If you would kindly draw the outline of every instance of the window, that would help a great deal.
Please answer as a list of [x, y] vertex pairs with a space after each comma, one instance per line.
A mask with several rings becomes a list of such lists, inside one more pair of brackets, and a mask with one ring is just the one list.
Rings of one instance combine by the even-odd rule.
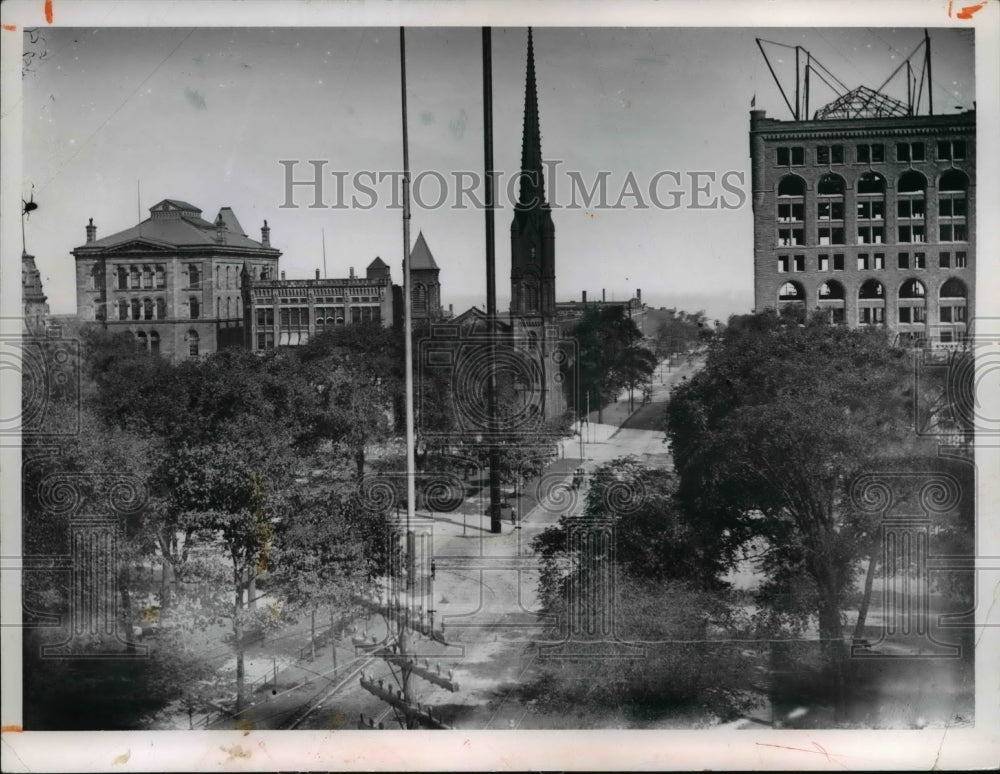
[[861, 253], [857, 255], [857, 269], [860, 271], [867, 271], [869, 268], [869, 257], [867, 253]]
[[143, 308], [143, 320], [150, 320], [154, 319], [154, 307], [152, 299], [148, 298], [144, 298], [142, 302]]
[[[925, 231], [923, 225], [900, 225], [898, 229], [898, 241], [901, 243], [921, 243], [925, 242]], [[951, 241], [949, 240], [941, 240], [944, 241]]]
[[926, 308], [923, 306], [901, 306], [898, 311], [898, 319], [900, 323], [909, 324], [923, 324], [926, 320]]
[[899, 295], [901, 299], [924, 299], [926, 295], [926, 290], [922, 282], [916, 279], [908, 279], [900, 287]]
[[234, 316], [232, 307], [232, 303], [233, 299], [231, 297], [227, 297], [226, 302], [226, 317], [231, 318]]
[[102, 288], [104, 283], [104, 279], [103, 272], [99, 264], [95, 264], [91, 269], [89, 276], [89, 290], [98, 290]]
[[274, 309], [270, 307], [258, 307], [256, 310], [256, 349], [273, 349], [275, 345], [274, 342]]
[[787, 203], [779, 202], [778, 207], [778, 218], [779, 222], [803, 221], [804, 205], [801, 203]]
[[130, 303], [130, 320], [141, 320], [141, 307], [139, 299], [132, 299]]
[[122, 266], [118, 266], [116, 271], [117, 287], [118, 290], [124, 290], [128, 289], [128, 273], [126, 267]]
[[845, 263], [844, 258], [844, 254], [834, 254], [833, 259], [833, 271], [844, 271], [844, 267]]
[[144, 351], [148, 349], [148, 343], [146, 334], [142, 331], [136, 332], [136, 343], [137, 349], [144, 350]]
[[857, 216], [856, 244], [883, 244], [885, 240], [885, 193], [886, 183], [885, 178], [875, 172], [867, 172], [860, 176], [857, 185], [857, 198], [856, 202]]
[[221, 318], [221, 299], [216, 297], [216, 309], [215, 314], [216, 318]]
[[817, 237], [819, 245], [844, 244], [844, 200], [845, 182], [839, 175], [828, 173], [821, 177], [817, 185], [817, 219], [820, 223]]
[[910, 170], [901, 175], [897, 184], [898, 241], [904, 243], [916, 243], [925, 241], [924, 225], [925, 207], [926, 178], [915, 170]]
[[817, 163], [822, 165], [835, 164], [844, 164], [844, 149], [842, 145], [834, 145], [832, 146], [818, 146], [816, 150], [817, 154]]
[[910, 266], [909, 259], [909, 252], [900, 252], [897, 256], [897, 268], [903, 270], [908, 270]]
[[782, 256], [778, 256], [778, 267], [777, 271], [780, 273], [787, 273], [789, 270], [790, 262], [789, 264], [790, 258], [787, 254]]
[[794, 272], [805, 272], [805, 255], [794, 255]]
[[199, 356], [199, 334], [195, 330], [190, 330], [188, 334], [189, 352], [189, 356], [194, 358]]
[[872, 268], [876, 270], [881, 270], [885, 268], [885, 253], [875, 253], [873, 256], [873, 261]]
[[779, 288], [779, 302], [803, 302], [806, 298], [801, 286], [796, 282], [786, 282]]
[[129, 268], [129, 287], [133, 289], [137, 289], [141, 287], [140, 282], [140, 272], [139, 267], [133, 266]]
[[165, 277], [165, 266], [161, 264], [157, 264], [155, 267], [155, 287], [159, 289], [165, 288], [166, 284]]
[[151, 267], [147, 265], [142, 267], [142, 288], [147, 289], [152, 288], [153, 284], [153, 276]]
[[200, 315], [200, 305], [198, 299], [195, 297], [191, 297], [189, 300], [189, 316], [191, 320], [199, 319]]
[[794, 229], [782, 228], [778, 230], [778, 246], [796, 246], [804, 244], [804, 229]]
[[156, 311], [156, 319], [166, 319], [166, 302], [164, 298], [161, 297], [156, 299], [155, 303]]
[[225, 270], [226, 276], [226, 285], [225, 285], [227, 289], [231, 289], [233, 286], [233, 280], [231, 274], [231, 267], [227, 265]]
[[220, 289], [221, 285], [221, 267], [217, 266], [215, 268], [215, 287]]
[[880, 221], [884, 220], [884, 201], [880, 199], [870, 198], [860, 200], [857, 204], [857, 216], [859, 220], [876, 220]]
[[803, 147], [798, 146], [794, 147], [777, 147], [777, 164], [783, 166], [800, 166], [804, 165], [804, 151]]
[[967, 198], [968, 178], [964, 173], [958, 170], [950, 170], [941, 177], [939, 184], [938, 206], [939, 212], [939, 240], [943, 242], [959, 242], [968, 240], [967, 223]]
[[923, 270], [921, 269], [926, 269], [926, 253], [922, 252], [915, 252], [913, 255], [913, 268]]
[[845, 298], [845, 293], [843, 285], [837, 281], [831, 280], [821, 284], [818, 290], [818, 296], [820, 301], [843, 301]]
[[896, 148], [896, 155], [897, 161], [904, 162], [921, 162], [925, 160], [924, 152], [925, 148], [923, 142], [914, 142], [912, 143], [897, 143]]
[[869, 222], [859, 222], [857, 233], [857, 244], [883, 244], [885, 234], [883, 225], [874, 225]]
[[829, 254], [819, 254], [817, 264], [817, 269], [822, 272], [829, 271]]
[[859, 144], [857, 147], [857, 159], [858, 163], [881, 163], [885, 161], [884, 144]]
[[871, 307], [863, 307], [859, 309], [860, 319], [860, 324], [865, 325], [879, 325], [884, 324], [884, 314], [885, 310], [883, 306], [873, 306]]
[[128, 302], [124, 299], [120, 299], [117, 304], [118, 312], [118, 320], [129, 320], [129, 306]]
[[965, 251], [960, 251], [955, 253], [954, 268], [958, 269], [961, 268], [967, 268], [967, 255]]
[[411, 303], [412, 314], [422, 315], [427, 313], [427, 293], [425, 285], [418, 283], [414, 285]]
[[198, 264], [191, 264], [188, 268], [188, 280], [189, 288], [194, 289], [199, 289], [201, 285], [201, 271]]
[[151, 331], [149, 335], [149, 342], [150, 352], [154, 354], [158, 354], [160, 350], [160, 338], [159, 334], [155, 331]]
[[962, 140], [950, 140], [948, 141], [939, 141], [937, 144], [937, 154], [938, 160], [952, 161], [955, 160], [964, 160], [966, 157], [966, 143]]

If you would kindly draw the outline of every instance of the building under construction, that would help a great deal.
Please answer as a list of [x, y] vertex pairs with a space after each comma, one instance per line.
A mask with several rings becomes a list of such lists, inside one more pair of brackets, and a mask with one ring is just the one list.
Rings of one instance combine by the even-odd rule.
[[[791, 114], [791, 120], [768, 118], [764, 110], [750, 110], [750, 144], [754, 239], [755, 308], [825, 312], [834, 324], [887, 326], [901, 341], [944, 343], [962, 341], [975, 310], [975, 110], [935, 115], [930, 94], [930, 40], [928, 36], [890, 78], [906, 70], [906, 103], [865, 85], [849, 90], [801, 47], [795, 47], [796, 77], [793, 95], [774, 77]], [[809, 115], [809, 76], [820, 77], [838, 97]], [[910, 61], [922, 48], [923, 64], [918, 79]]]

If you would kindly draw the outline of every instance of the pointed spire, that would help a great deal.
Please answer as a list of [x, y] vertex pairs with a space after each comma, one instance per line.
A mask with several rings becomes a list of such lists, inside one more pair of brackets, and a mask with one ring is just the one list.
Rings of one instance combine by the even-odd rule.
[[545, 204], [544, 183], [542, 163], [541, 142], [532, 30], [528, 28], [528, 43], [521, 166], [522, 174], [520, 179], [519, 208], [539, 208]]

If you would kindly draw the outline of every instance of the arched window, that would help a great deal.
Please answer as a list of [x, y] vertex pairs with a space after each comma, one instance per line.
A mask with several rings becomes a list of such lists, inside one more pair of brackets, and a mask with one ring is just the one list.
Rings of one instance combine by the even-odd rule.
[[165, 288], [166, 284], [165, 277], [165, 267], [162, 263], [155, 266], [155, 286], [160, 289]]
[[786, 175], [779, 182], [777, 190], [777, 242], [778, 246], [800, 245], [804, 244], [805, 181], [797, 175]]
[[148, 298], [144, 298], [142, 302], [143, 306], [143, 320], [150, 320], [154, 319], [154, 307], [152, 299]]
[[843, 285], [838, 280], [827, 280], [820, 284], [818, 291], [819, 308], [828, 315], [829, 322], [833, 324], [846, 324], [846, 293]]
[[135, 266], [131, 266], [129, 272], [130, 270], [130, 288], [136, 289], [140, 287], [140, 272], [139, 267]]
[[161, 297], [156, 299], [155, 303], [156, 305], [156, 319], [166, 319], [166, 303], [164, 298]]
[[926, 241], [924, 220], [926, 209], [926, 178], [919, 172], [911, 170], [904, 173], [899, 179], [897, 186], [898, 241], [902, 243], [921, 243]]
[[968, 322], [967, 303], [968, 291], [965, 283], [953, 277], [945, 281], [941, 286], [939, 292], [939, 314], [941, 323], [964, 326]]
[[220, 298], [216, 298], [216, 318], [220, 318], [221, 316], [221, 300]]
[[232, 303], [233, 299], [231, 297], [227, 297], [226, 302], [226, 317], [229, 318], [233, 317]]
[[160, 338], [159, 334], [155, 331], [151, 331], [149, 335], [149, 341], [150, 351], [155, 354], [158, 354], [160, 350]]
[[876, 280], [870, 279], [861, 285], [858, 292], [859, 316], [859, 325], [885, 325], [885, 293], [884, 286]]
[[968, 240], [968, 226], [967, 222], [968, 212], [967, 200], [968, 178], [961, 170], [952, 169], [942, 175], [939, 182], [938, 206], [939, 216], [939, 239], [943, 242], [963, 242]]
[[902, 299], [924, 299], [926, 295], [926, 291], [922, 281], [915, 279], [908, 279], [900, 285], [899, 296]]
[[145, 264], [142, 268], [142, 287], [145, 289], [152, 288], [153, 284], [153, 275], [151, 267]]
[[427, 308], [427, 293], [426, 288], [422, 283], [418, 283], [413, 286], [412, 301], [412, 313], [416, 315], [421, 315], [426, 314]]
[[833, 301], [838, 300], [842, 301], [846, 298], [844, 288], [842, 284], [835, 280], [829, 280], [824, 282], [819, 286], [818, 293], [818, 297], [820, 301]]
[[881, 244], [885, 242], [885, 195], [886, 183], [885, 178], [877, 173], [869, 171], [861, 175], [858, 180], [856, 208], [857, 212], [857, 244]]
[[199, 357], [199, 334], [194, 330], [189, 330], [188, 335], [189, 357]]
[[100, 264], [95, 264], [91, 269], [89, 277], [89, 286], [91, 290], [98, 290], [102, 288], [103, 284], [103, 273]]
[[138, 331], [136, 334], [136, 345], [138, 349], [143, 350], [148, 350], [148, 342], [146, 334], [142, 331]]
[[538, 311], [539, 305], [539, 294], [537, 285], [528, 282], [524, 287], [524, 298], [525, 312], [530, 313]]
[[215, 286], [217, 289], [221, 287], [221, 267], [216, 265], [215, 270]]
[[128, 273], [127, 268], [123, 266], [119, 266], [116, 271], [117, 283], [117, 290], [124, 290], [128, 289]]
[[779, 289], [778, 302], [796, 302], [803, 303], [805, 300], [805, 294], [801, 285], [797, 282], [785, 282]]
[[129, 306], [128, 301], [124, 299], [120, 299], [117, 304], [118, 310], [118, 320], [129, 320]]
[[817, 203], [818, 245], [844, 244], [844, 201], [845, 181], [840, 175], [829, 173], [822, 176], [817, 185]]
[[189, 300], [189, 315], [190, 319], [199, 319], [200, 315], [200, 305], [198, 299], [195, 297], [191, 297]]
[[230, 290], [233, 286], [232, 270], [230, 266], [226, 266], [225, 273], [226, 271], [226, 288]]
[[141, 320], [141, 307], [139, 299], [132, 299], [130, 303], [131, 312], [130, 319], [135, 320]]

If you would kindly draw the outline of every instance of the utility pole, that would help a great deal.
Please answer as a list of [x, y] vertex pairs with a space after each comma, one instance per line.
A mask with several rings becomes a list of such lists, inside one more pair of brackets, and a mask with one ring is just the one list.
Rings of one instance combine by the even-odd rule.
[[496, 313], [494, 195], [493, 145], [491, 27], [482, 27], [482, 36], [484, 122], [484, 153], [486, 192], [485, 209], [486, 268], [489, 369], [487, 387], [489, 442], [489, 494], [490, 531], [495, 535], [501, 532], [499, 463], [500, 459], [496, 436], [499, 430], [497, 420], [496, 373]]

